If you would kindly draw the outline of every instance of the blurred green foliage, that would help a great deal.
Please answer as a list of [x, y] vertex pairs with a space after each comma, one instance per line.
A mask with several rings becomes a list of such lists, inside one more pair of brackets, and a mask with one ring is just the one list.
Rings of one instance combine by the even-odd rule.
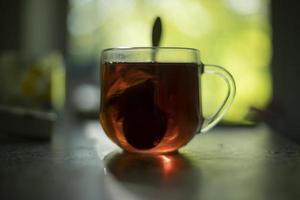
[[[162, 41], [162, 46], [174, 46], [191, 47], [200, 49], [202, 62], [207, 63], [213, 63], [223, 66], [231, 72], [236, 80], [237, 90], [237, 95], [232, 107], [223, 120], [233, 123], [250, 123], [246, 118], [249, 114], [250, 107], [262, 109], [267, 105], [271, 97], [271, 80], [269, 68], [271, 53], [271, 45], [269, 15], [269, 0], [263, 0], [137, 0], [71, 0], [68, 19], [69, 41], [69, 52], [72, 59], [79, 63], [83, 63], [93, 59], [98, 59], [102, 49], [110, 47], [131, 46], [151, 46], [151, 30], [153, 22], [156, 16], [161, 16], [164, 29]], [[223, 82], [212, 77], [202, 76], [203, 105], [205, 116], [213, 113], [221, 103], [226, 92], [226, 88]]]

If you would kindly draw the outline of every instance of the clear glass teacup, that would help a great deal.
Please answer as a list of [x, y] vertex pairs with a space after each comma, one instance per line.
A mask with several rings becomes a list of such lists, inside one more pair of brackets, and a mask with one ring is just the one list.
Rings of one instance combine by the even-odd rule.
[[[101, 55], [100, 78], [101, 89], [100, 122], [104, 131], [111, 140], [126, 151], [138, 153], [165, 153], [175, 151], [189, 142], [197, 132], [206, 132], [218, 123], [232, 103], [235, 95], [235, 84], [232, 75], [222, 67], [215, 65], [206, 65], [201, 62], [198, 49], [189, 48], [171, 47], [134, 47], [132, 48], [113, 48], [104, 50]], [[202, 113], [201, 86], [201, 75], [205, 73], [217, 75], [225, 80], [228, 87], [228, 92], [224, 101], [220, 108], [214, 115], [209, 118], [205, 119]]]

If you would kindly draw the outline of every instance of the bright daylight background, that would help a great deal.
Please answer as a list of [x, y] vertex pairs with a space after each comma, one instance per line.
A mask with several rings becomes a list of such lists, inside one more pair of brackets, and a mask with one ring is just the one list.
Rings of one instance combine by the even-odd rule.
[[[263, 0], [136, 0], [70, 0], [70, 5], [68, 19], [69, 43], [69, 53], [71, 60], [82, 65], [92, 60], [97, 61], [102, 49], [110, 47], [129, 46], [150, 46], [150, 40], [152, 24], [156, 16], [161, 16], [164, 30], [162, 42], [162, 46], [174, 46], [191, 47], [200, 49], [202, 61], [206, 63], [211, 63], [223, 66], [231, 72], [236, 80], [237, 90], [236, 98], [232, 107], [223, 120], [228, 123], [248, 123], [249, 107], [264, 108], [270, 100], [271, 94], [271, 81], [269, 68], [271, 53], [271, 45], [269, 17], [269, 0]], [[203, 76], [203, 107], [206, 115], [213, 113], [221, 103], [226, 92], [226, 88], [220, 79], [213, 77]]]

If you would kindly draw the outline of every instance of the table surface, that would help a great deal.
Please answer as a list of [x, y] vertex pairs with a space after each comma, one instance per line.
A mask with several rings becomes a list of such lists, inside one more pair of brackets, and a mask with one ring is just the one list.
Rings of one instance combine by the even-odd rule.
[[96, 121], [89, 121], [82, 123], [61, 123], [53, 134], [52, 140], [47, 142], [30, 141], [1, 136], [0, 141], [0, 199], [44, 199], [42, 200], [53, 199], [75, 200], [79, 199], [98, 200], [121, 200], [149, 199], [196, 200], [200, 199], [209, 200], [229, 200], [300, 199], [300, 146], [278, 134], [271, 131], [264, 125], [250, 128], [216, 128], [208, 133], [197, 136], [177, 154], [159, 155], [148, 156], [123, 153], [107, 139]]

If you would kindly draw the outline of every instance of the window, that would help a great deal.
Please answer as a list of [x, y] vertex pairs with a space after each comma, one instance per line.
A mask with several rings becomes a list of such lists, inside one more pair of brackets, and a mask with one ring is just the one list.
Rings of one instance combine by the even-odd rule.
[[[99, 56], [102, 49], [110, 47], [131, 46], [150, 46], [151, 29], [155, 16], [161, 16], [163, 25], [163, 31], [162, 46], [179, 46], [196, 48], [200, 50], [201, 57], [204, 63], [213, 63], [223, 66], [233, 74], [237, 85], [237, 95], [232, 107], [226, 115], [223, 121], [231, 123], [249, 123], [248, 118], [251, 106], [262, 110], [268, 103], [271, 97], [271, 76], [269, 70], [271, 51], [271, 45], [269, 15], [269, 0], [162, 0], [70, 0], [70, 7], [68, 19], [69, 43], [69, 53], [71, 60], [77, 63], [84, 63], [99, 60]], [[226, 91], [225, 86], [214, 78], [204, 76], [203, 81], [203, 104], [204, 110], [207, 115], [214, 112], [220, 104]]]

